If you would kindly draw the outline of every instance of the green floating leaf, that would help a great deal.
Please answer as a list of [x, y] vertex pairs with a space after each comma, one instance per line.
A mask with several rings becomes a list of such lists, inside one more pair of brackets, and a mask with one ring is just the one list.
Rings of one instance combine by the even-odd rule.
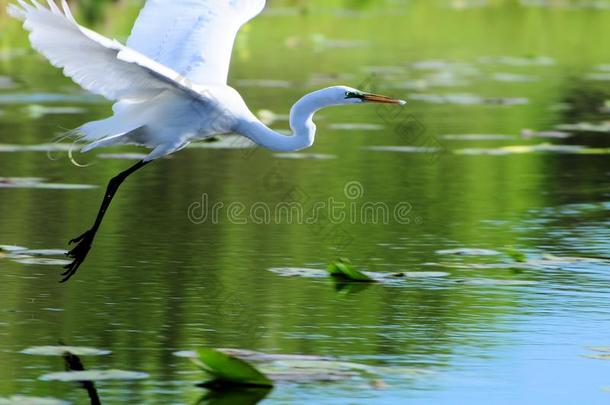
[[211, 376], [214, 378], [210, 383], [206, 383], [206, 387], [211, 384], [224, 385], [258, 386], [265, 387], [272, 387], [273, 383], [270, 379], [250, 364], [243, 360], [218, 350], [205, 348], [197, 351], [197, 358], [193, 359], [194, 363]]
[[327, 270], [331, 276], [357, 282], [375, 282], [375, 280], [363, 273], [353, 268], [349, 260], [342, 258], [328, 265]]
[[512, 258], [515, 262], [523, 263], [527, 261], [527, 257], [525, 253], [513, 247], [507, 247], [505, 251], [508, 256]]

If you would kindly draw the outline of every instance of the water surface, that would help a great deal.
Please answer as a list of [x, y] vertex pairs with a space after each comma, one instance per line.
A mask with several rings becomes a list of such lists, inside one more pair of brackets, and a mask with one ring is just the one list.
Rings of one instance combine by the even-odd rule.
[[[112, 355], [82, 358], [89, 369], [121, 369], [149, 373], [147, 380], [97, 383], [104, 404], [147, 403], [193, 404], [206, 393], [194, 385], [202, 379], [197, 369], [173, 352], [201, 347], [230, 347], [274, 353], [336, 356], [339, 360], [384, 367], [381, 376], [330, 383], [280, 383], [263, 403], [533, 403], [607, 403], [610, 398], [610, 363], [591, 347], [610, 346], [609, 275], [610, 176], [608, 128], [610, 14], [605, 9], [544, 7], [528, 2], [391, 2], [329, 2], [303, 9], [279, 2], [245, 31], [237, 44], [231, 80], [256, 112], [264, 108], [273, 128], [286, 130], [289, 105], [308, 91], [338, 83], [375, 90], [411, 100], [409, 107], [398, 112], [360, 106], [326, 110], [319, 114], [317, 144], [302, 157], [241, 148], [192, 148], [154, 164], [128, 180], [113, 205], [89, 259], [72, 282], [60, 286], [57, 264], [0, 257], [0, 396], [22, 395], [47, 396], [84, 404], [86, 393], [73, 384], [39, 381], [39, 376], [64, 369], [61, 358], [19, 354], [24, 348], [62, 343], [111, 350]], [[85, 94], [28, 50], [24, 37], [13, 24], [3, 34], [0, 91], [0, 233], [0, 243], [36, 249], [62, 249], [93, 220], [105, 182], [132, 162], [139, 149], [115, 149], [74, 158], [86, 168], [73, 166], [64, 147], [27, 149], [22, 147], [51, 143], [57, 133], [109, 114], [109, 103]], [[399, 218], [379, 222], [323, 217], [311, 224], [282, 220], [259, 221], [245, 214], [229, 220], [226, 207], [237, 202], [250, 209], [258, 203], [273, 208], [283, 201], [296, 201], [305, 207], [332, 198], [361, 213], [365, 202], [406, 207]], [[396, 283], [342, 288], [326, 278], [282, 277], [269, 268], [322, 268], [337, 257], [349, 257], [358, 268], [379, 272], [446, 272], [447, 276], [412, 278]], [[121, 4], [107, 7], [107, 15], [124, 15], [110, 24], [97, 23], [99, 29], [122, 38], [137, 8]], [[558, 131], [557, 125], [587, 122], [586, 131], [564, 130], [570, 137], [530, 136], [537, 131]], [[225, 204], [217, 222], [196, 213], [206, 197], [209, 205]], [[484, 256], [439, 254], [447, 249], [489, 249], [499, 254]], [[517, 263], [507, 252], [522, 251], [529, 262]]]

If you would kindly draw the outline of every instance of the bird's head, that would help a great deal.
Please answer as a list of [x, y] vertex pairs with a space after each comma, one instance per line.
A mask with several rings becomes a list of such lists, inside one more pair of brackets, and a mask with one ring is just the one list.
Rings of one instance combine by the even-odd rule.
[[327, 89], [329, 97], [333, 99], [334, 103], [332, 104], [341, 105], [346, 105], [368, 103], [378, 103], [385, 104], [404, 105], [408, 103], [404, 100], [396, 99], [386, 96], [370, 93], [345, 86], [335, 86]]

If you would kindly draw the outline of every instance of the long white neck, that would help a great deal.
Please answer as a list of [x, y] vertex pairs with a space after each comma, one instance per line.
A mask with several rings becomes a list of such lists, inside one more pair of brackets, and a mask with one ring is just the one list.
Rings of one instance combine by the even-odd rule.
[[274, 151], [285, 152], [296, 151], [310, 147], [313, 143], [315, 138], [316, 127], [313, 121], [313, 115], [322, 108], [330, 106], [335, 104], [324, 90], [320, 90], [309, 94], [300, 99], [291, 109], [290, 118], [290, 124], [293, 134], [287, 135], [274, 131], [269, 128], [254, 117], [244, 121], [237, 128], [238, 132], [246, 136], [259, 145], [266, 148]]

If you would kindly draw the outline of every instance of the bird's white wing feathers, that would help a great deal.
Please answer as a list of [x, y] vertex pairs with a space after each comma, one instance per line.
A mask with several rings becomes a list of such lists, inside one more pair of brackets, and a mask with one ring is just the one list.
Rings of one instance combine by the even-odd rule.
[[239, 30], [243, 25], [261, 12], [265, 6], [266, 0], [148, 0], [138, 18], [127, 42], [127, 46], [172, 69], [195, 83], [222, 85], [226, 84], [234, 41]]
[[151, 98], [167, 89], [178, 89], [196, 96], [200, 96], [193, 91], [187, 80], [176, 72], [133, 50], [79, 25], [72, 16], [65, 0], [62, 0], [62, 10], [51, 0], [47, 0], [48, 8], [33, 0], [31, 4], [23, 0], [18, 0], [20, 5], [10, 4], [8, 10], [10, 15], [24, 21], [24, 26], [30, 33], [30, 39], [32, 46], [46, 57], [54, 66], [63, 68], [66, 76], [70, 77], [83, 88], [111, 100]]

